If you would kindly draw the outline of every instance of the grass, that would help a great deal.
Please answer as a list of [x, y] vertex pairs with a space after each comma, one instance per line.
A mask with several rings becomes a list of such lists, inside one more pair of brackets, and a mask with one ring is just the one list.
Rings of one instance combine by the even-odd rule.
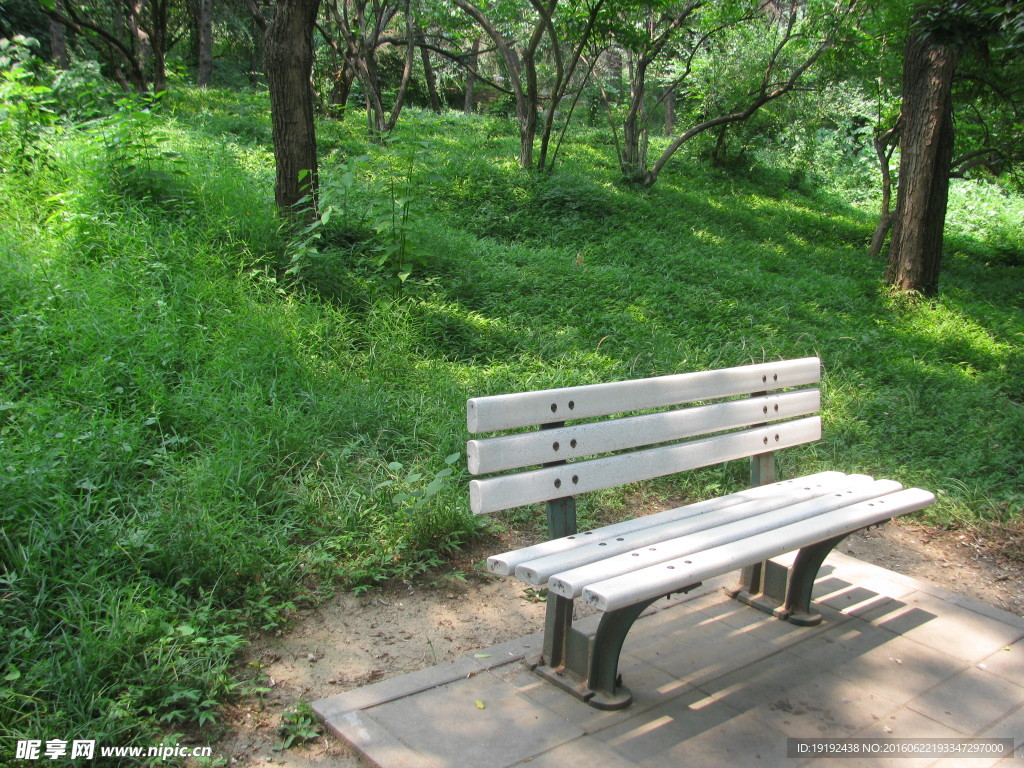
[[[695, 156], [678, 158], [651, 191], [619, 187], [606, 135], [589, 127], [570, 134], [558, 172], [543, 178], [516, 169], [513, 125], [493, 118], [410, 113], [384, 147], [366, 143], [358, 120], [319, 128], [326, 202], [338, 212], [303, 241], [280, 233], [272, 208], [273, 171], [264, 95], [181, 89], [155, 118], [127, 106], [106, 121], [36, 136], [46, 155], [29, 169], [0, 173], [0, 195], [8, 202], [0, 229], [0, 622], [0, 744], [19, 738], [96, 738], [107, 744], [170, 742], [168, 733], [215, 734], [220, 704], [245, 688], [229, 666], [250, 633], [283, 625], [295, 604], [430, 568], [478, 532], [453, 455], [464, 449], [464, 400], [470, 396], [726, 366], [782, 357], [820, 355], [825, 363], [825, 440], [783, 455], [780, 469], [787, 477], [824, 468], [874, 473], [936, 490], [940, 499], [926, 519], [941, 524], [1015, 520], [1022, 516], [1024, 333], [1021, 199], [982, 183], [956, 182], [940, 299], [894, 296], [881, 285], [884, 264], [864, 254], [874, 221], [862, 203], [864, 178], [807, 179], [769, 157], [744, 170], [712, 170]], [[737, 465], [697, 472], [659, 486], [659, 492], [693, 497], [738, 486], [746, 470]], [[585, 520], [617, 513], [635, 488], [583, 501]], [[520, 524], [524, 515], [510, 512], [495, 523]]]

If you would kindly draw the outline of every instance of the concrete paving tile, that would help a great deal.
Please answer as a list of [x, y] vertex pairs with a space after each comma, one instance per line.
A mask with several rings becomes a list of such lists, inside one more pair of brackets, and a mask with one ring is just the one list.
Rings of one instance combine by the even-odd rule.
[[367, 708], [410, 695], [467, 677], [469, 674], [479, 672], [481, 666], [471, 657], [464, 657], [453, 661], [355, 689], [313, 702], [311, 706], [317, 714], [327, 722], [350, 711]]
[[615, 746], [617, 751], [633, 760], [642, 768], [664, 768], [682, 766], [689, 768], [776, 768], [789, 762], [786, 757], [787, 743], [786, 737], [774, 731], [750, 714], [734, 716], [721, 723], [694, 733], [681, 721], [649, 723], [656, 728], [653, 734], [644, 734], [635, 746], [625, 743]]
[[819, 636], [812, 642], [792, 647], [789, 652], [802, 658], [806, 663], [825, 668], [850, 681], [867, 685], [880, 695], [897, 703], [903, 704], [966, 669], [970, 665], [962, 660], [948, 657], [933, 648], [890, 633], [858, 619], [853, 619]]
[[952, 728], [966, 736], [973, 735], [999, 721], [1024, 704], [1024, 688], [983, 670], [972, 667], [939, 684], [908, 702], [908, 707]]
[[370, 761], [370, 765], [388, 768], [442, 768], [439, 764], [411, 748], [391, 731], [375, 722], [363, 712], [357, 710], [334, 717], [328, 724], [331, 730], [343, 738]]
[[[662, 625], [657, 632], [646, 632], [632, 641], [626, 639], [629, 655], [660, 669], [678, 680], [696, 684], [715, 678], [743, 664], [748, 664], [776, 653], [778, 649], [771, 638], [766, 639], [729, 625], [701, 611], [680, 616], [676, 622]], [[744, 606], [747, 611], [753, 610]]]
[[899, 710], [898, 703], [878, 693], [863, 681], [851, 681], [814, 665], [787, 651], [744, 667], [698, 687], [714, 697], [726, 701], [732, 708], [751, 712], [768, 726], [788, 737], [801, 738], [848, 737], [880, 718]]
[[778, 618], [731, 598], [727, 597], [715, 604], [702, 607], [701, 611], [721, 623], [742, 631], [753, 632], [779, 640], [784, 644], [788, 642], [797, 642], [833, 623], [845, 620], [844, 616], [838, 612], [827, 608], [823, 611], [824, 621], [820, 625], [813, 627], [800, 627]]
[[516, 766], [534, 768], [635, 768], [635, 763], [618, 755], [605, 745], [584, 737], [567, 743], [534, 758], [529, 758]]
[[519, 692], [557, 716], [578, 727], [588, 734], [621, 723], [692, 689], [689, 685], [646, 662], [624, 653], [620, 658], [619, 670], [624, 683], [633, 693], [633, 702], [627, 709], [618, 711], [602, 711], [588, 705], [566, 691], [562, 690], [523, 666], [505, 668], [502, 678]]
[[[592, 739], [606, 746], [620, 756], [635, 764], [672, 766], [691, 765], [688, 759], [679, 761], [677, 751], [702, 734], [733, 722], [741, 713], [724, 703], [695, 690], [691, 690], [664, 703], [592, 735]], [[765, 728], [758, 723], [755, 728], [764, 734]]]
[[[962, 735], [953, 729], [912, 710], [903, 708], [887, 716], [877, 719], [872, 724], [855, 734], [854, 738], [862, 739], [912, 739], [935, 738], [962, 738]], [[850, 768], [927, 768], [936, 762], [935, 756], [891, 755], [880, 754], [853, 758], [846, 758], [841, 764]], [[806, 764], [815, 768], [828, 762], [815, 761]]]
[[884, 614], [878, 614], [877, 610], [857, 613], [859, 617], [885, 629], [936, 649], [947, 655], [973, 663], [977, 663], [1001, 648], [1014, 642], [1024, 636], [1024, 627], [1013, 625], [971, 609], [936, 597], [918, 590], [886, 607]]
[[1014, 756], [1005, 758], [987, 763], [983, 762], [978, 763], [976, 768], [989, 768], [990, 765], [1002, 767], [1012, 762], [1019, 768], [1024, 765], [1024, 705], [1010, 713], [1004, 718], [978, 734], [979, 738], [1012, 738], [1016, 752]]
[[482, 672], [474, 677], [381, 705], [365, 712], [366, 717], [396, 735], [415, 752], [426, 757], [441, 768], [503, 768], [537, 755], [582, 735], [581, 729], [559, 718], [527, 698], [518, 695], [516, 689], [490, 672]]
[[1004, 646], [978, 663], [978, 668], [983, 669], [1002, 678], [1024, 686], [1024, 640], [1019, 640], [1012, 644]]
[[850, 585], [845, 582], [840, 582], [841, 586], [816, 598], [818, 605], [822, 605], [841, 613], [846, 616], [861, 616], [870, 611], [877, 611], [882, 606], [890, 606], [894, 610], [904, 605], [902, 599], [907, 595], [915, 591], [912, 587], [908, 586], [897, 589], [886, 590], [868, 587], [862, 584]]

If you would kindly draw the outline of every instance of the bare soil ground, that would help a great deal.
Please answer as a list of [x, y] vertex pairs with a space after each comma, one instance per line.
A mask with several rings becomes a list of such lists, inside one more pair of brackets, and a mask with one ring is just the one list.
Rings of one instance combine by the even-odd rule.
[[[391, 584], [356, 596], [344, 592], [316, 609], [299, 612], [290, 630], [258, 638], [250, 648], [241, 674], [262, 681], [270, 693], [241, 701], [227, 713], [227, 735], [214, 746], [214, 754], [231, 766], [275, 765], [290, 768], [356, 768], [363, 763], [335, 738], [324, 735], [282, 750], [281, 717], [300, 704], [450, 660], [515, 637], [538, 631], [543, 621], [544, 603], [518, 581], [491, 576], [481, 568], [485, 556], [522, 545], [511, 536], [483, 541], [450, 562], [446, 570], [406, 583]], [[1024, 616], [1024, 524], [976, 531], [950, 531], [899, 521], [849, 537], [839, 548], [847, 554]]]

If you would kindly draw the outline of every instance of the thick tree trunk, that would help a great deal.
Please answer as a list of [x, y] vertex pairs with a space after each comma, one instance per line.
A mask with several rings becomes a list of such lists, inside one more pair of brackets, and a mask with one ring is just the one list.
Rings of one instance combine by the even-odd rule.
[[886, 281], [900, 290], [931, 296], [937, 293], [954, 134], [951, 90], [959, 52], [954, 46], [931, 43], [912, 33], [907, 43], [904, 56], [901, 152], [896, 210], [894, 215]]
[[64, 25], [55, 19], [50, 18], [49, 22], [49, 26], [51, 49], [51, 59], [54, 65], [57, 69], [66, 70], [70, 65], [70, 60], [68, 54]]
[[310, 79], [313, 61], [313, 32], [320, 0], [277, 0], [273, 20], [267, 28], [265, 40], [265, 63], [270, 97], [274, 151], [276, 166], [275, 197], [278, 207], [284, 212], [294, 211], [306, 195], [309, 201], [301, 206], [312, 215], [316, 214], [317, 164], [313, 93]]

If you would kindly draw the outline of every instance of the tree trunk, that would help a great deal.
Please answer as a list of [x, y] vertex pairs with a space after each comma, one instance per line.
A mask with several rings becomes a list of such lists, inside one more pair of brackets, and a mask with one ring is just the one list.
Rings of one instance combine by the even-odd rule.
[[292, 212], [300, 205], [311, 216], [316, 215], [317, 163], [313, 92], [310, 79], [313, 61], [313, 32], [320, 0], [277, 0], [273, 20], [267, 28], [264, 52], [271, 107], [273, 141], [276, 166], [275, 199], [281, 212]]
[[880, 208], [880, 217], [869, 246], [869, 255], [874, 257], [880, 254], [887, 236], [892, 226], [893, 215], [891, 209], [892, 182], [890, 166], [890, 159], [897, 144], [901, 122], [898, 118], [896, 124], [883, 135], [874, 137], [873, 143], [879, 163], [882, 183], [882, 198]]
[[437, 88], [437, 82], [435, 73], [431, 62], [429, 49], [426, 46], [423, 31], [417, 28], [417, 43], [420, 47], [422, 65], [431, 108], [434, 113], [441, 114], [443, 108]]
[[674, 87], [666, 92], [663, 100], [664, 110], [664, 133], [667, 135], [673, 135], [676, 128], [676, 118], [675, 114], [676, 98], [676, 93]]
[[50, 18], [49, 22], [49, 26], [51, 50], [51, 59], [54, 65], [57, 69], [66, 70], [70, 65], [70, 60], [68, 54], [64, 25], [55, 19]]
[[894, 215], [886, 281], [900, 290], [931, 296], [937, 294], [954, 133], [952, 118], [952, 83], [958, 60], [959, 49], [951, 45], [933, 44], [912, 33], [906, 45], [904, 57], [901, 151], [896, 210]]
[[209, 86], [211, 82], [213, 62], [212, 51], [212, 0], [197, 0], [197, 87], [204, 88]]
[[466, 80], [465, 88], [464, 113], [468, 115], [473, 113], [475, 109], [474, 88], [475, 90], [475, 74], [478, 64], [480, 42], [478, 38], [473, 40], [469, 69]]

